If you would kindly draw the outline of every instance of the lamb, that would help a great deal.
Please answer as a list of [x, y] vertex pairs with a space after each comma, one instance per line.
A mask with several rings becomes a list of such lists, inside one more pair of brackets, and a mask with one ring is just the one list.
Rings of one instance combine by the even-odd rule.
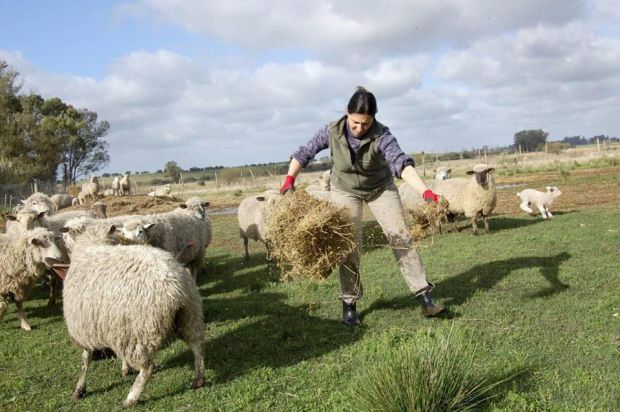
[[1, 320], [8, 306], [9, 296], [13, 299], [17, 307], [21, 329], [30, 332], [31, 328], [23, 309], [23, 305], [36, 281], [45, 274], [45, 258], [62, 259], [61, 252], [54, 242], [54, 234], [43, 228], [36, 228], [28, 231], [11, 234], [0, 234], [0, 318]]
[[195, 198], [195, 201], [183, 203], [180, 207], [170, 212], [146, 216], [137, 217], [125, 221], [121, 230], [126, 238], [160, 248], [173, 254], [179, 261], [187, 266], [195, 280], [202, 271], [206, 247], [210, 244], [212, 237], [211, 222], [206, 215], [204, 208], [208, 203]]
[[86, 375], [93, 351], [109, 348], [123, 361], [122, 376], [127, 376], [130, 367], [139, 370], [139, 374], [133, 384], [122, 406], [129, 407], [137, 404], [147, 382], [153, 372], [155, 355], [166, 340], [175, 333], [187, 343], [194, 355], [194, 378], [192, 386], [197, 389], [204, 385], [204, 357], [202, 348], [205, 329], [201, 296], [195, 283], [182, 266], [169, 253], [147, 245], [128, 245], [122, 246], [110, 244], [110, 237], [115, 231], [115, 227], [94, 226], [78, 236], [71, 254], [71, 262], [65, 277], [63, 293], [65, 323], [71, 339], [82, 351], [82, 368], [72, 398], [77, 399], [84, 396]]
[[446, 180], [450, 178], [451, 176], [451, 168], [445, 167], [446, 166], [441, 166], [436, 168], [435, 171], [435, 180]]
[[520, 208], [526, 212], [532, 214], [534, 213], [531, 206], [536, 206], [544, 219], [550, 218], [554, 217], [549, 210], [549, 206], [553, 203], [554, 200], [562, 194], [558, 188], [554, 186], [546, 186], [546, 192], [542, 192], [534, 189], [526, 189], [518, 193], [517, 196], [521, 199]]
[[477, 220], [479, 216], [483, 217], [485, 228], [485, 233], [489, 233], [488, 217], [495, 207], [497, 199], [494, 179], [491, 173], [494, 169], [485, 164], [476, 164], [473, 169], [466, 172], [469, 175], [474, 175], [470, 178], [457, 178], [439, 181], [435, 181], [433, 187], [433, 191], [446, 199], [449, 203], [449, 217], [452, 218], [456, 215], [463, 214], [467, 217], [471, 218], [473, 234], [478, 235]]
[[[84, 200], [91, 199], [96, 202], [98, 199], [99, 192], [101, 188], [98, 178], [95, 176], [90, 177], [90, 181], [82, 185], [81, 192], [79, 193], [83, 193]], [[78, 198], [80, 197], [78, 194]]]
[[111, 187], [113, 196], [119, 196], [120, 194], [120, 181], [119, 176], [115, 176], [112, 182], [112, 186]]
[[249, 239], [263, 242], [267, 249], [267, 253], [269, 256], [269, 245], [266, 239], [266, 223], [269, 217], [270, 213], [280, 196], [278, 190], [268, 190], [261, 195], [248, 197], [242, 200], [238, 209], [238, 219], [240, 236], [243, 240], [245, 253], [245, 261], [250, 260], [248, 248]]
[[131, 184], [130, 177], [129, 178], [130, 173], [128, 172], [129, 173], [125, 173], [119, 183], [119, 195], [122, 196], [129, 196], [130, 194], [130, 188]]

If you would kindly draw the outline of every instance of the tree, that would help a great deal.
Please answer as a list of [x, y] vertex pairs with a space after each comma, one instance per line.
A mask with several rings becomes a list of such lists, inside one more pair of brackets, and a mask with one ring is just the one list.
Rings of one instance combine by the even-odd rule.
[[165, 164], [164, 171], [164, 175], [172, 177], [177, 184], [180, 181], [181, 175], [182, 170], [175, 161], [169, 161]]
[[548, 132], [544, 132], [541, 128], [536, 130], [524, 130], [520, 131], [514, 135], [514, 144], [515, 148], [519, 148], [519, 145], [523, 151], [528, 152], [534, 151], [543, 147], [546, 142], [548, 136]]

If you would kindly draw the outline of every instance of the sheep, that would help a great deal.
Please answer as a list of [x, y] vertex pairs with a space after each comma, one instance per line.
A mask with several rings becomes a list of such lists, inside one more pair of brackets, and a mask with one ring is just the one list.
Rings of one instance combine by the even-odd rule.
[[266, 223], [273, 208], [280, 197], [279, 191], [274, 190], [269, 190], [258, 196], [251, 196], [242, 200], [238, 208], [238, 220], [240, 236], [243, 240], [246, 261], [250, 260], [248, 246], [249, 239], [263, 242], [267, 249], [267, 253], [269, 256], [269, 245], [266, 239]]
[[63, 241], [69, 255], [70, 255], [76, 241], [77, 237], [83, 233], [88, 229], [92, 227], [104, 227], [108, 228], [113, 225], [117, 228], [122, 227], [125, 221], [135, 219], [137, 215], [123, 215], [102, 219], [97, 219], [90, 217], [79, 217], [68, 220], [60, 230], [62, 234]]
[[159, 187], [156, 188], [152, 191], [148, 193], [148, 196], [154, 197], [158, 197], [158, 196], [162, 197], [166, 196], [170, 196], [171, 190], [171, 186], [170, 184], [166, 184], [166, 185]]
[[491, 173], [494, 169], [485, 164], [476, 164], [473, 169], [466, 172], [472, 178], [457, 178], [439, 181], [435, 181], [433, 185], [433, 191], [437, 194], [445, 198], [449, 203], [449, 217], [452, 218], [456, 215], [463, 214], [467, 217], [471, 218], [473, 234], [478, 235], [477, 220], [479, 216], [483, 217], [485, 228], [485, 233], [489, 233], [488, 217], [495, 207], [497, 199], [494, 179]]
[[86, 203], [87, 196], [86, 192], [84, 192], [83, 190], [79, 192], [77, 196], [78, 204], [80, 204], [81, 205]]
[[80, 199], [77, 197], [76, 197], [72, 199], [72, 206], [76, 206], [80, 204]]
[[114, 190], [112, 189], [104, 189], [102, 193], [103, 197], [107, 197], [114, 196]]
[[73, 202], [73, 196], [66, 194], [54, 194], [50, 199], [53, 205], [55, 211], [72, 206]]
[[30, 331], [31, 327], [24, 313], [23, 305], [36, 281], [45, 274], [45, 258], [62, 259], [61, 252], [55, 243], [53, 233], [43, 228], [35, 228], [27, 231], [10, 234], [0, 234], [0, 320], [7, 310], [9, 296], [13, 299], [17, 307], [21, 330]]
[[90, 228], [77, 238], [71, 254], [71, 263], [66, 273], [63, 292], [64, 316], [68, 332], [72, 340], [82, 351], [82, 366], [76, 386], [70, 397], [77, 400], [85, 394], [87, 370], [94, 351], [109, 348], [123, 361], [122, 376], [126, 378], [130, 367], [140, 371], [123, 403], [124, 408], [137, 404], [141, 394], [154, 369], [154, 357], [167, 338], [176, 333], [187, 343], [194, 355], [194, 378], [192, 386], [197, 389], [204, 385], [204, 357], [202, 348], [205, 328], [203, 317], [202, 301], [196, 284], [183, 267], [169, 253], [147, 245], [112, 245], [109, 239], [117, 229], [112, 225], [108, 228], [100, 225]]
[[554, 217], [549, 210], [549, 206], [553, 203], [554, 200], [562, 194], [558, 188], [554, 186], [546, 186], [546, 192], [542, 192], [534, 189], [526, 189], [516, 194], [521, 199], [520, 207], [522, 210], [530, 214], [534, 213], [530, 206], [536, 206], [544, 219], [545, 219]]
[[121, 231], [126, 238], [160, 248], [173, 254], [179, 261], [187, 266], [195, 280], [202, 271], [206, 247], [210, 244], [212, 237], [212, 231], [211, 222], [208, 218], [203, 208], [203, 204], [208, 205], [208, 202], [203, 202], [197, 199], [196, 203], [184, 203], [178, 208], [170, 212], [146, 216], [135, 217], [124, 222]]
[[28, 207], [22, 207], [16, 212], [8, 214], [2, 214], [6, 221], [6, 233], [13, 234], [27, 231], [39, 226], [38, 219], [39, 219], [48, 212], [37, 212]]
[[[411, 212], [416, 212], [424, 203], [422, 196], [418, 193], [408, 184], [402, 184], [399, 188], [399, 193], [401, 200], [404, 209]], [[442, 166], [435, 169], [435, 175], [434, 180], [428, 182], [428, 186], [432, 189], [436, 181], [448, 180], [451, 176], [451, 168]]]
[[119, 183], [119, 195], [122, 196], [129, 196], [130, 194], [130, 188], [131, 184], [129, 175], [131, 174], [128, 172], [123, 175], [123, 176]]
[[[84, 193], [83, 194], [84, 201], [90, 198], [96, 202], [98, 199], [99, 192], [101, 188], [98, 178], [95, 176], [90, 177], [90, 181], [82, 185], [80, 194]], [[83, 204], [82, 200], [80, 203]], [[78, 198], [80, 197], [78, 194]]]
[[28, 207], [37, 212], [46, 212], [51, 215], [55, 212], [54, 206], [51, 199], [46, 194], [39, 192], [35, 192], [30, 196], [26, 199], [21, 201], [21, 205], [17, 208], [20, 209], [23, 207]]
[[112, 182], [112, 186], [111, 187], [113, 196], [119, 196], [120, 194], [120, 181], [119, 176], [115, 176]]

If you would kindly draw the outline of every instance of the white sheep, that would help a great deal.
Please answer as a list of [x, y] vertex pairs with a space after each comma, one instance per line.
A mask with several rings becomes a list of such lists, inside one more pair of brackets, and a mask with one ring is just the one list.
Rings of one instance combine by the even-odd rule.
[[[84, 201], [91, 199], [96, 202], [98, 199], [99, 192], [101, 188], [98, 178], [99, 177], [93, 176], [90, 179], [90, 181], [82, 185], [80, 194], [83, 194]], [[81, 199], [80, 202], [82, 204], [84, 203]], [[80, 195], [77, 197], [80, 198]]]
[[115, 176], [112, 182], [112, 186], [111, 187], [113, 196], [119, 196], [120, 194], [120, 180], [119, 176]]
[[129, 172], [124, 174], [120, 180], [119, 185], [119, 195], [122, 196], [129, 196], [130, 194], [131, 181], [130, 180], [130, 174]]
[[17, 212], [2, 215], [6, 221], [5, 229], [7, 234], [13, 234], [27, 231], [39, 226], [38, 220], [48, 212], [39, 212], [32, 210], [29, 206], [20, 208]]
[[495, 207], [497, 200], [495, 182], [491, 173], [494, 169], [485, 164], [477, 164], [472, 170], [466, 172], [473, 177], [469, 178], [457, 178], [433, 182], [433, 191], [437, 194], [445, 198], [449, 203], [449, 217], [452, 218], [456, 215], [462, 214], [471, 219], [473, 232], [476, 236], [478, 233], [477, 222], [477, 218], [481, 216], [483, 218], [485, 227], [485, 233], [489, 233], [488, 217]]
[[273, 208], [281, 196], [277, 190], [268, 190], [258, 196], [251, 196], [242, 200], [238, 208], [238, 220], [240, 236], [243, 240], [246, 261], [250, 259], [248, 248], [249, 239], [263, 242], [267, 249], [267, 253], [269, 256], [269, 245], [266, 239], [266, 224]]
[[125, 221], [136, 218], [136, 215], [122, 215], [104, 219], [98, 219], [91, 217], [79, 217], [68, 220], [60, 230], [62, 234], [63, 241], [68, 253], [70, 254], [75, 244], [77, 237], [83, 233], [88, 229], [92, 227], [102, 227], [109, 228], [114, 225], [117, 228], [122, 227]]
[[[399, 193], [403, 207], [406, 211], [415, 212], [425, 203], [421, 195], [414, 190], [410, 185], [402, 183], [399, 187]], [[436, 169], [434, 180], [428, 182], [428, 186], [432, 189], [436, 181], [448, 180], [451, 176], [451, 168], [441, 166]]]
[[45, 258], [61, 259], [62, 255], [54, 241], [54, 234], [43, 228], [37, 228], [13, 234], [0, 234], [0, 320], [8, 307], [9, 296], [13, 299], [17, 307], [21, 328], [27, 331], [32, 330], [23, 310], [23, 304], [37, 280], [45, 274]]
[[554, 217], [549, 210], [549, 207], [557, 197], [559, 197], [562, 193], [556, 186], [546, 186], [546, 192], [542, 192], [534, 189], [526, 189], [516, 194], [521, 199], [520, 208], [530, 214], [534, 214], [532, 207], [536, 207], [540, 212], [544, 219]]
[[72, 206], [73, 202], [73, 196], [66, 194], [54, 194], [50, 199], [53, 205], [55, 211]]
[[[109, 348], [123, 361], [122, 375], [127, 376], [130, 367], [140, 371], [122, 405], [129, 408], [138, 402], [141, 394], [154, 369], [154, 359], [157, 352], [167, 339], [176, 333], [187, 343], [194, 355], [194, 373], [193, 388], [204, 386], [204, 358], [202, 346], [204, 339], [204, 326], [202, 302], [197, 286], [193, 280], [171, 254], [147, 245], [127, 245], [123, 246], [107, 244], [116, 227], [97, 226], [88, 229], [76, 239], [71, 255], [71, 262], [65, 277], [63, 293], [63, 312], [69, 335], [74, 343], [82, 349], [82, 368], [72, 398], [77, 399], [85, 395], [86, 375], [93, 351]], [[102, 237], [101, 230], [106, 232]]]
[[170, 212], [145, 216], [141, 216], [126, 220], [120, 230], [126, 238], [160, 248], [169, 252], [189, 268], [191, 274], [195, 278], [201, 273], [204, 264], [205, 250], [212, 240], [212, 231], [211, 222], [203, 209], [210, 203], [198, 200], [191, 202], [182, 203], [180, 207]]
[[49, 216], [54, 213], [55, 210], [51, 198], [45, 194], [40, 192], [35, 192], [25, 200], [21, 201], [21, 205], [17, 208], [28, 207], [33, 210], [37, 212], [47, 212]]
[[148, 196], [155, 197], [163, 197], [170, 196], [171, 190], [171, 184], [167, 184], [156, 188], [152, 191], [148, 193]]

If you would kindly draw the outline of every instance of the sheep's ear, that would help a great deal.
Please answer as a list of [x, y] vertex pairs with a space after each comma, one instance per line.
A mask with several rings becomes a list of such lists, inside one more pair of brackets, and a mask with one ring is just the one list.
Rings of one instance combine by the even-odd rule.
[[473, 170], [470, 170], [466, 172], [467, 175], [471, 175], [475, 173]]
[[111, 225], [109, 228], [108, 233], [106, 234], [110, 235], [117, 231], [117, 229], [115, 225]]
[[179, 206], [179, 208], [184, 209], [188, 208], [187, 207], [187, 204], [183, 203], [182, 202]]
[[209, 201], [205, 201], [201, 203], [201, 206], [203, 207], [207, 207], [211, 204], [210, 203]]
[[69, 233], [70, 229], [67, 227], [63, 227], [58, 230], [62, 233]]
[[264, 196], [258, 196], [257, 195], [256, 200], [260, 201], [264, 201], [266, 200]]
[[147, 223], [149, 224], [145, 224], [143, 227], [145, 231], [149, 231], [152, 227], [156, 225], [155, 223]]
[[487, 172], [489, 172], [489, 173], [494, 171], [496, 169], [494, 168], [489, 168], [488, 167]]
[[3, 214], [2, 216], [7, 220], [15, 221], [17, 220], [16, 216], [9, 214]]

